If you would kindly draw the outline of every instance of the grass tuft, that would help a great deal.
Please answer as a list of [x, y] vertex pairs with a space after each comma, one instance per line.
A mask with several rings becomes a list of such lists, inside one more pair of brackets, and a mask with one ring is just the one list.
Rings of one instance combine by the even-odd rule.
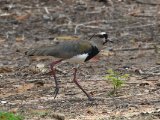
[[25, 118], [20, 115], [17, 115], [13, 113], [9, 112], [6, 112], [0, 111], [0, 120], [23, 120]]

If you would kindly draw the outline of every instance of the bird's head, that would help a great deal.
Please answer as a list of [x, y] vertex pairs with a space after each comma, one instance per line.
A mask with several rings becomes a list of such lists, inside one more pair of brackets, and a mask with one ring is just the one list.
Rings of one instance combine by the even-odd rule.
[[103, 45], [108, 42], [114, 42], [109, 39], [108, 38], [108, 34], [105, 32], [101, 32], [99, 33], [98, 33], [94, 36], [97, 36], [101, 41], [102, 39], [102, 43]]
[[[98, 49], [100, 49], [101, 50], [105, 44], [105, 43], [109, 42], [113, 42], [112, 41], [108, 39], [108, 34], [105, 32], [101, 32], [96, 34], [95, 34], [90, 38], [92, 42], [92, 44], [98, 47]], [[92, 38], [93, 38], [93, 39], [92, 40]]]

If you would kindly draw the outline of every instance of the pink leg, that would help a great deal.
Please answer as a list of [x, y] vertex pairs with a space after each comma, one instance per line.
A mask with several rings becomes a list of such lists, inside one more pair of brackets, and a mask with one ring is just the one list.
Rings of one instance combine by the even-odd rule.
[[57, 80], [55, 72], [56, 73], [54, 66], [64, 60], [62, 58], [61, 60], [55, 61], [50, 64], [50, 66], [52, 73], [53, 76], [55, 81], [55, 88], [54, 95], [55, 93], [54, 99], [55, 99], [59, 91], [58, 81]]
[[77, 68], [74, 68], [74, 79], [73, 80], [76, 85], [84, 92], [90, 101], [94, 100], [93, 99], [82, 87], [78, 82], [76, 79]]

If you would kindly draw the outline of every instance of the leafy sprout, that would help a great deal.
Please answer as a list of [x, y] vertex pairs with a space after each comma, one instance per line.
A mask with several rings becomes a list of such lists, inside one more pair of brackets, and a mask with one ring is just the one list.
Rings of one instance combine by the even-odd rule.
[[105, 79], [110, 81], [113, 86], [113, 91], [111, 91], [110, 95], [113, 95], [117, 93], [117, 90], [121, 88], [124, 83], [124, 81], [128, 79], [129, 78], [129, 74], [122, 74], [118, 72], [111, 70], [113, 69], [108, 69], [110, 70], [107, 70], [108, 75], [105, 76]]

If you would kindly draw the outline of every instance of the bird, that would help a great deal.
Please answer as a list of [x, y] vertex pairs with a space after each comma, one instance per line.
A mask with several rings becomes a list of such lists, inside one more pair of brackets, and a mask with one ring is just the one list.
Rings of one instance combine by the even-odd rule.
[[108, 42], [113, 42], [109, 39], [108, 38], [108, 34], [105, 32], [100, 32], [95, 34], [94, 34], [87, 40], [73, 40], [60, 42], [55, 45], [43, 46], [41, 47], [28, 50], [25, 54], [28, 56], [51, 56], [55, 58], [58, 58], [58, 60], [54, 61], [51, 64], [50, 62], [50, 67], [52, 74], [54, 78], [55, 84], [54, 98], [56, 98], [59, 92], [59, 85], [57, 80], [55, 66], [63, 61], [66, 61], [70, 63], [75, 63], [78, 65], [72, 69], [74, 70], [73, 76], [74, 74], [73, 81], [83, 92], [87, 97], [89, 101], [95, 100], [90, 96], [92, 95], [88, 94], [78, 82], [76, 76], [77, 70], [79, 66], [79, 64], [84, 63], [85, 63], [91, 59], [95, 56], [103, 49], [104, 45]]

